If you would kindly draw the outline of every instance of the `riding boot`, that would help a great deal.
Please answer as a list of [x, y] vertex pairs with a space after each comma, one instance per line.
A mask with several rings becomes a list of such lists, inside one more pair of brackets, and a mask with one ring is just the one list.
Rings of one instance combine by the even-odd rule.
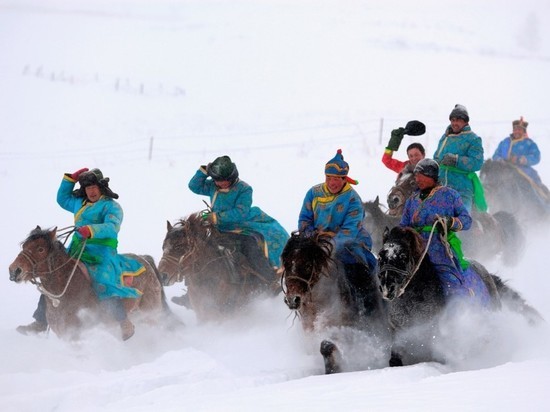
[[122, 336], [122, 340], [125, 341], [132, 337], [133, 336], [135, 332], [135, 328], [132, 322], [127, 318], [120, 322], [120, 327]]
[[47, 331], [48, 327], [48, 323], [46, 317], [46, 298], [44, 295], [40, 295], [36, 310], [33, 314], [35, 321], [27, 325], [21, 325], [16, 328], [18, 332], [25, 335], [36, 334]]
[[121, 333], [121, 337], [124, 342], [133, 336], [135, 331], [135, 328], [133, 324], [128, 318], [126, 309], [123, 300], [119, 298], [108, 298], [103, 301], [107, 308], [107, 309], [114, 319], [119, 322]]
[[29, 335], [38, 334], [47, 331], [48, 327], [48, 325], [49, 324], [36, 321], [33, 322], [27, 325], [21, 325], [16, 328], [17, 332], [18, 332], [24, 335]]
[[187, 292], [180, 296], [175, 296], [171, 298], [171, 301], [176, 304], [182, 306], [183, 306], [189, 309], [191, 308], [191, 306], [188, 294]]

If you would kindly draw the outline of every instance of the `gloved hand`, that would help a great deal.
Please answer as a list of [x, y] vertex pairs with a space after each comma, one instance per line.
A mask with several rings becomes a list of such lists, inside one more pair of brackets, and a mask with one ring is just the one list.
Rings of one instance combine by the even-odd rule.
[[388, 144], [386, 148], [387, 149], [394, 151], [398, 150], [405, 133], [405, 129], [401, 127], [401, 128], [396, 129], [392, 130], [391, 135], [391, 137]]
[[436, 230], [440, 232], [441, 233], [450, 232], [454, 221], [452, 217], [441, 217], [443, 218], [439, 219], [435, 222]]
[[70, 176], [73, 180], [78, 181], [80, 175], [85, 172], [89, 171], [89, 169], [87, 168], [82, 168], [71, 174]]
[[458, 161], [458, 155], [456, 154], [452, 154], [448, 153], [447, 155], [446, 153], [441, 161], [442, 166], [443, 165], [452, 166], [456, 166]]
[[202, 211], [201, 214], [202, 223], [205, 225], [211, 225], [215, 224], [216, 219], [215, 218], [215, 214], [214, 212], [206, 211]]
[[84, 238], [91, 238], [92, 234], [90, 228], [87, 226], [81, 226], [83, 227], [79, 227], [75, 230]]

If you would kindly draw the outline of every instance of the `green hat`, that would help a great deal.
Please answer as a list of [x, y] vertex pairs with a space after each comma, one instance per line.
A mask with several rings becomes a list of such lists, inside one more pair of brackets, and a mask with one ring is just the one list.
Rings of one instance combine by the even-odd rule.
[[231, 160], [229, 156], [225, 155], [215, 159], [208, 167], [207, 170], [208, 175], [215, 181], [226, 181], [235, 182], [239, 175], [236, 165]]

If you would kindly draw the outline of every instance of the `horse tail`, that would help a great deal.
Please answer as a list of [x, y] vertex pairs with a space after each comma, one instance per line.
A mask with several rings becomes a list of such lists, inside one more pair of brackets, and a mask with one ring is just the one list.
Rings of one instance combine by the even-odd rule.
[[499, 224], [501, 230], [503, 251], [502, 257], [503, 263], [509, 266], [515, 266], [518, 262], [520, 257], [523, 253], [526, 241], [522, 228], [519, 224], [518, 221], [514, 215], [505, 211], [498, 211], [493, 216]]
[[534, 308], [528, 304], [522, 296], [516, 291], [510, 287], [500, 278], [496, 275], [491, 275], [499, 293], [503, 307], [520, 314], [526, 318], [529, 324], [536, 325], [545, 322], [545, 320], [541, 314]]

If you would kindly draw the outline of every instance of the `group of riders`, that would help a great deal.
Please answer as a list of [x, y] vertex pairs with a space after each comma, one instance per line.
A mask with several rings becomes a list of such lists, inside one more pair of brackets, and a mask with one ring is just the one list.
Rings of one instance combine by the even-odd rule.
[[[419, 143], [413, 143], [407, 147], [408, 160], [404, 162], [392, 158], [406, 134], [417, 135], [406, 127], [393, 130], [381, 161], [396, 173], [413, 172], [418, 188], [406, 203], [399, 225], [416, 229], [429, 244], [427, 253], [438, 274], [447, 298], [472, 295], [468, 261], [464, 259], [456, 232], [469, 229], [472, 223], [471, 209], [487, 210], [482, 187], [476, 172], [482, 168], [484, 153], [481, 138], [470, 129], [468, 112], [465, 107], [457, 104], [449, 115], [450, 124], [441, 138], [432, 159], [425, 158], [425, 148]], [[83, 168], [73, 173], [64, 174], [57, 196], [57, 202], [64, 209], [74, 214], [75, 231], [68, 249], [71, 256], [80, 258], [88, 270], [93, 288], [104, 307], [120, 325], [122, 340], [128, 340], [134, 333], [134, 326], [128, 316], [123, 300], [140, 297], [140, 293], [127, 279], [141, 274], [145, 269], [138, 261], [117, 253], [117, 238], [123, 216], [122, 208], [116, 200], [119, 196], [109, 188], [109, 179], [98, 169]], [[215, 226], [219, 231], [233, 234], [240, 252], [246, 256], [254, 270], [266, 278], [276, 281], [280, 275], [280, 257], [289, 235], [277, 221], [252, 203], [252, 187], [240, 179], [237, 167], [228, 156], [220, 156], [209, 164], [200, 166], [188, 184], [190, 191], [210, 198], [210, 207], [202, 215], [205, 224]], [[334, 258], [350, 276], [369, 276], [375, 274], [377, 261], [371, 250], [372, 240], [363, 224], [364, 214], [363, 202], [353, 186], [359, 183], [348, 176], [349, 166], [339, 149], [335, 156], [325, 164], [325, 181], [307, 190], [298, 219], [298, 231], [313, 234], [320, 232], [331, 235]], [[535, 183], [543, 186], [537, 173], [532, 167], [540, 161], [540, 152], [535, 142], [527, 136], [527, 122], [521, 118], [513, 122], [513, 132], [499, 144], [492, 159], [511, 162]], [[41, 295], [32, 324], [17, 327], [22, 334], [45, 332], [47, 328], [45, 295]], [[174, 302], [185, 304], [184, 299]]]

